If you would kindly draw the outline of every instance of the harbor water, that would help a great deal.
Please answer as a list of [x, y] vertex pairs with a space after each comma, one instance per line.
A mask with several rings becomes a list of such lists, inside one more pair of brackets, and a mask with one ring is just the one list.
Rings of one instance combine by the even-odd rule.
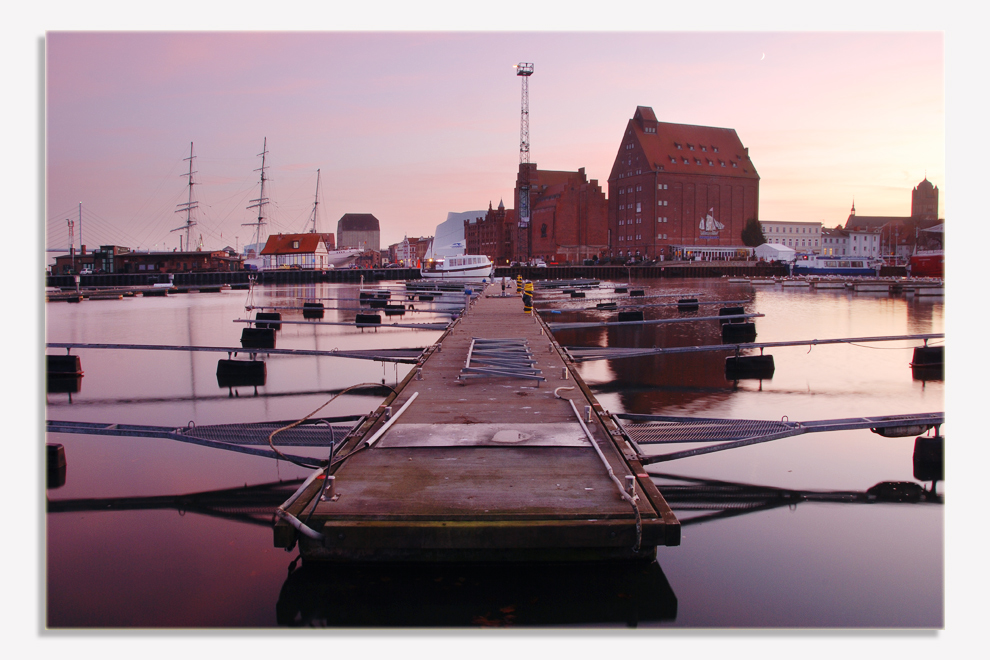
[[[645, 566], [562, 565], [550, 567], [485, 565], [311, 566], [272, 544], [272, 512], [310, 472], [291, 463], [161, 439], [50, 433], [46, 441], [65, 446], [65, 483], [47, 490], [45, 549], [46, 624], [51, 628], [499, 627], [846, 628], [941, 628], [944, 624], [944, 486], [915, 473], [915, 436], [888, 438], [861, 430], [808, 434], [648, 466], [648, 470], [682, 523], [681, 545], [659, 548], [656, 564]], [[776, 368], [771, 379], [728, 381], [724, 371], [725, 351], [585, 362], [576, 368], [606, 411], [693, 417], [802, 421], [944, 411], [944, 380], [918, 377], [909, 366], [918, 340], [772, 348]], [[333, 357], [267, 356], [265, 385], [232, 387], [219, 385], [215, 370], [224, 353], [78, 349], [84, 375], [78, 392], [47, 393], [45, 416], [50, 420], [180, 427], [221, 423], [299, 420], [319, 409], [319, 417], [367, 414], [382, 402], [381, 384], [395, 386], [411, 366]], [[359, 285], [320, 283], [234, 291], [46, 304], [46, 341], [239, 347], [246, 304], [291, 307], [320, 298], [328, 308], [323, 321], [354, 321], [358, 298]], [[756, 324], [758, 342], [944, 333], [944, 298], [731, 283], [724, 279], [640, 280], [650, 304], [694, 295], [701, 301], [739, 301]], [[276, 347], [314, 350], [427, 347], [442, 335], [437, 330], [284, 324]], [[722, 343], [717, 321], [561, 330], [554, 334], [563, 346], [694, 346]], [[591, 289], [585, 298], [538, 306], [547, 321], [611, 320], [615, 312], [577, 310], [611, 294]], [[695, 312], [664, 306], [645, 308], [646, 319], [717, 315], [718, 304]], [[427, 322], [445, 318], [423, 311], [382, 321]], [[338, 391], [361, 382], [380, 387], [344, 393], [320, 410]], [[644, 445], [646, 453], [669, 453], [689, 446]], [[285, 320], [303, 320], [299, 310], [281, 312]], [[295, 453], [320, 456], [320, 449], [292, 448]], [[518, 403], [506, 400], [506, 418]]]

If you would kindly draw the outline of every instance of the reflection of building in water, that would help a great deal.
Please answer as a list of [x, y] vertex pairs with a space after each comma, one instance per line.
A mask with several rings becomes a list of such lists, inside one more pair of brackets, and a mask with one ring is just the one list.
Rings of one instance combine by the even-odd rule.
[[[617, 392], [626, 411], [647, 412], [666, 407], [689, 408], [703, 402], [710, 406], [714, 400], [723, 400], [729, 396], [736, 385], [725, 379], [725, 359], [729, 353], [715, 351], [669, 355], [642, 356], [630, 359], [619, 359], [607, 361], [614, 376], [613, 382], [592, 385], [596, 392]], [[624, 326], [578, 330], [557, 331], [554, 335], [562, 345], [602, 346], [632, 348], [641, 347], [671, 347], [721, 344], [721, 327], [717, 320], [653, 325]], [[646, 318], [664, 318], [664, 312], [647, 311]]]

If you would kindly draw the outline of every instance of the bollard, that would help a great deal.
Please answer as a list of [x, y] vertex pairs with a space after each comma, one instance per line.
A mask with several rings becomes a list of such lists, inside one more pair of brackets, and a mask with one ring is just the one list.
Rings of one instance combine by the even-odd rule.
[[421, 381], [422, 380], [423, 380], [422, 372], [422, 368], [417, 368], [417, 374], [416, 379]]
[[335, 493], [335, 475], [327, 475], [326, 478], [326, 483], [323, 494], [321, 498], [322, 502], [323, 501], [333, 500]]
[[565, 366], [562, 370], [562, 379], [564, 380], [568, 380], [568, 370]]
[[392, 415], [392, 407], [390, 406], [386, 406], [384, 412], [385, 419], [387, 420], [391, 419]]
[[635, 475], [625, 475], [626, 485], [626, 492], [631, 496], [635, 495]]
[[524, 313], [527, 314], [532, 314], [533, 286], [532, 282], [525, 282], [523, 293], [522, 299], [523, 297]]
[[585, 406], [585, 411], [587, 419], [586, 421], [590, 423], [592, 420], [592, 407], [590, 406]]

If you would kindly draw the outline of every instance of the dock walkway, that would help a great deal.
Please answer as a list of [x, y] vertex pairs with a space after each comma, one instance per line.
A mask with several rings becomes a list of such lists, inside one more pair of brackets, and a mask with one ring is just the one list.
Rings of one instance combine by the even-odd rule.
[[[653, 559], [656, 546], [679, 544], [679, 523], [627, 444], [611, 435], [616, 429], [583, 383], [570, 374], [566, 356], [539, 318], [524, 313], [519, 297], [481, 296], [422, 358], [420, 370], [414, 369], [399, 387], [336, 454], [347, 458], [332, 468], [332, 486], [320, 497], [325, 481], [320, 475], [284, 511], [320, 534], [317, 538], [298, 533], [284, 517], [275, 526], [275, 546], [288, 547], [297, 540], [304, 558], [312, 560], [580, 560]], [[495, 357], [473, 340], [482, 339], [496, 341]], [[506, 368], [515, 370], [510, 376], [497, 375]], [[600, 450], [591, 445], [589, 432]]]

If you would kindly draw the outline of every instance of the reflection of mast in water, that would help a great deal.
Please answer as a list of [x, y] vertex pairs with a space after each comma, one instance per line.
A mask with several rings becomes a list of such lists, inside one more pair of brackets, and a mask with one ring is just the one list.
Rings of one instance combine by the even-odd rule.
[[[943, 504], [943, 496], [937, 493], [933, 482], [930, 490], [916, 482], [881, 482], [864, 491], [835, 491], [799, 490], [699, 478], [685, 477], [673, 474], [650, 472], [652, 479], [661, 481], [657, 486], [683, 526], [739, 516], [749, 513], [784, 507], [791, 507], [803, 502], [820, 502], [858, 504], [889, 503], [918, 504]], [[685, 511], [702, 511], [709, 512], [690, 517], [683, 516]]]

